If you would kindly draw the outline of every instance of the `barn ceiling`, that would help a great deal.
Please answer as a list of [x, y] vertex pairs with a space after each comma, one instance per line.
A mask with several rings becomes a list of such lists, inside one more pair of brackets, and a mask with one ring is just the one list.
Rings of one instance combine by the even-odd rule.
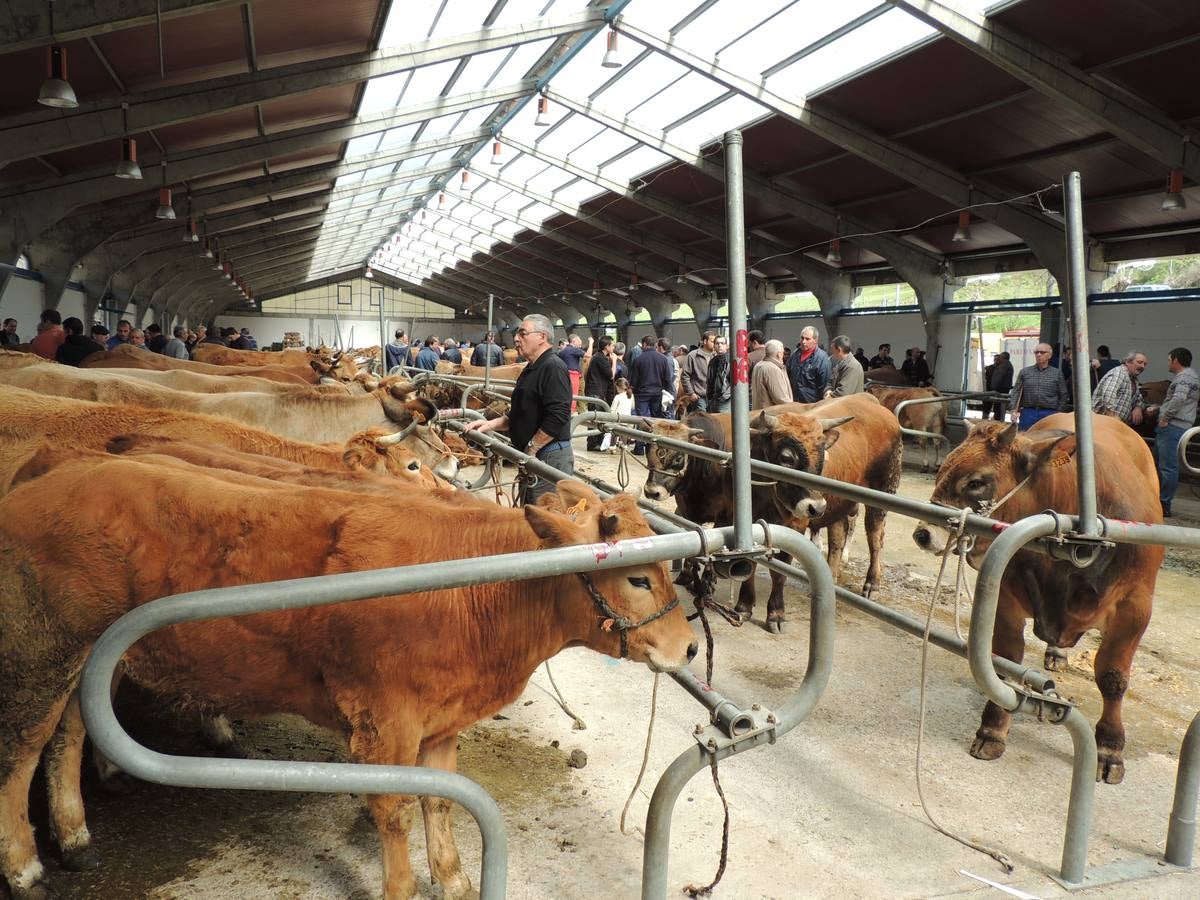
[[[814, 290], [829, 315], [864, 281], [906, 280], [932, 314], [956, 276], [1034, 265], [1063, 271], [1060, 176], [1073, 169], [1084, 175], [1085, 222], [1098, 262], [1200, 250], [1200, 156], [1192, 139], [1200, 113], [1200, 5], [1184, 0], [841, 0], [458, 0], [310, 2], [306, 0], [13, 0], [0, 26], [0, 265], [25, 256], [53, 296], [78, 283], [92, 304], [110, 296], [170, 315], [207, 315], [364, 270], [431, 300], [464, 310], [491, 292], [513, 314], [538, 307], [567, 322], [648, 305], [653, 310], [725, 286], [723, 135], [743, 130], [749, 273], [760, 286]], [[51, 45], [63, 47], [77, 108], [49, 109], [37, 103]], [[134, 141], [142, 180], [115, 179], [125, 137]], [[1183, 183], [1184, 208], [1163, 210], [1162, 199], [1172, 169]], [[170, 188], [175, 221], [155, 219], [161, 188]], [[969, 211], [967, 240], [953, 239], [963, 209]]]

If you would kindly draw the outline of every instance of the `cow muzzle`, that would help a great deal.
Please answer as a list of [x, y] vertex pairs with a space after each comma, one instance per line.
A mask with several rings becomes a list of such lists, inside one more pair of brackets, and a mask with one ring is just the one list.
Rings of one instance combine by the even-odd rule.
[[942, 554], [945, 550], [949, 535], [945, 529], [927, 524], [919, 524], [913, 533], [913, 540], [922, 550], [934, 554]]
[[669, 492], [665, 486], [651, 481], [647, 481], [643, 489], [644, 495], [649, 499], [657, 501], [664, 501], [670, 496]]
[[824, 514], [827, 505], [824, 497], [808, 497], [794, 504], [793, 509], [793, 514], [795, 518], [810, 519], [817, 518]]
[[435, 474], [449, 482], [453, 483], [459, 471], [459, 463], [456, 457], [449, 453], [445, 458], [438, 463], [432, 470]]

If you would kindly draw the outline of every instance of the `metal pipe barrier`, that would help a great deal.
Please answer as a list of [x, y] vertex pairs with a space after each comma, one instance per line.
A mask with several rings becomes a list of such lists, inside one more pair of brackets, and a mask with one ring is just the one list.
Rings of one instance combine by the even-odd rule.
[[[918, 398], [903, 401], [898, 404], [893, 412], [899, 422], [902, 411], [911, 405], [915, 405], [935, 403], [946, 403], [957, 402], [965, 397], [957, 395], [953, 396], [945, 395], [940, 397]], [[949, 447], [949, 439], [945, 435], [902, 426], [901, 430], [902, 434], [912, 437], [932, 439], [941, 441]]]
[[1178, 455], [1180, 471], [1195, 476], [1200, 476], [1200, 469], [1191, 465], [1187, 457], [1188, 446], [1193, 439], [1200, 435], [1200, 426], [1187, 429], [1181, 437], [1178, 447]]
[[733, 519], [736, 536], [736, 550], [745, 551], [751, 550], [752, 488], [750, 475], [749, 388], [747, 331], [746, 264], [743, 186], [743, 134], [736, 129], [726, 132], [724, 138], [726, 235], [728, 299], [728, 320], [727, 353], [729, 357], [729, 377], [731, 389], [732, 456], [734, 513]]
[[1094, 536], [1098, 533], [1096, 480], [1090, 380], [1086, 281], [1086, 248], [1083, 229], [1081, 175], [1077, 172], [1071, 172], [1063, 178], [1065, 208], [1069, 311], [1074, 351], [1072, 371], [1076, 444], [1075, 450], [1078, 493], [1079, 529], [1083, 535]]
[[[1077, 884], [1084, 878], [1097, 763], [1096, 741], [1089, 722], [1074, 706], [1056, 696], [1027, 690], [1018, 690], [999, 679], [992, 662], [991, 648], [1000, 587], [1004, 572], [1016, 553], [1034, 540], [1053, 537], [1059, 542], [1071, 542], [1073, 529], [1079, 528], [1079, 517], [1049, 512], [1019, 520], [998, 535], [986, 552], [978, 572], [969, 635], [969, 663], [974, 678], [987, 697], [1008, 712], [1022, 711], [1046, 717], [1053, 724], [1065, 724], [1070, 732], [1074, 748], [1072, 782], [1060, 875], [1064, 882]], [[1160, 544], [1200, 549], [1200, 531], [1184, 527], [1119, 521], [1096, 517], [1098, 537], [1115, 543]], [[1180, 760], [1180, 780], [1200, 779], [1200, 753]], [[1092, 535], [1081, 535], [1089, 542], [1084, 546], [1095, 547]]]
[[[679, 794], [694, 775], [721, 759], [776, 741], [806, 718], [816, 705], [826, 686], [831, 672], [835, 631], [834, 586], [830, 571], [820, 553], [812, 543], [793, 530], [775, 525], [754, 525], [751, 534], [752, 539], [791, 554], [807, 574], [812, 591], [808, 665], [800, 687], [777, 712], [751, 708], [746, 729], [734, 734], [726, 733], [716, 726], [700, 729], [695, 736], [697, 745], [686, 750], [664, 772], [653, 793], [647, 815], [643, 860], [642, 900], [665, 900], [672, 814]], [[732, 528], [720, 529], [729, 544], [737, 542]]]
[[[80, 687], [83, 716], [90, 737], [100, 751], [129, 774], [146, 781], [183, 787], [369, 794], [407, 794], [444, 797], [460, 804], [475, 818], [482, 835], [483, 851], [480, 900], [497, 900], [504, 896], [507, 865], [507, 841], [502, 817], [496, 803], [480, 786], [460, 775], [418, 767], [185, 757], [159, 753], [137, 743], [121, 726], [112, 707], [110, 685], [124, 654], [137, 640], [156, 630], [180, 623], [503, 581], [605, 570], [708, 553], [733, 540], [729, 529], [684, 532], [617, 542], [606, 556], [597, 556], [590, 545], [575, 546], [459, 560], [450, 568], [442, 562], [190, 592], [152, 601], [123, 615], [99, 637], [83, 670]], [[789, 539], [781, 528], [771, 539], [779, 545], [808, 544], [798, 534]], [[832, 618], [828, 617], [823, 641], [832, 642]], [[824, 581], [832, 604], [832, 581], [826, 569]], [[828, 662], [822, 658], [823, 668], [811, 677], [828, 676]], [[822, 652], [831, 655], [831, 649], [822, 644]]]
[[1181, 746], [1180, 757], [1172, 810], [1169, 819], [1168, 835], [1164, 859], [1167, 863], [1186, 868], [1192, 867], [1197, 827], [1197, 797], [1200, 790], [1200, 713], [1193, 718]]

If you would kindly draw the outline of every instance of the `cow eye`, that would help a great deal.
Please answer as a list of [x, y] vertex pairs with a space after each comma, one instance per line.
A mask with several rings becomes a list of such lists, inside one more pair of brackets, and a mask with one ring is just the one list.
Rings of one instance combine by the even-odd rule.
[[419, 471], [420, 467], [420, 462], [413, 459], [407, 466], [407, 470], [411, 472]]
[[643, 576], [634, 576], [627, 579], [632, 586], [646, 590], [651, 590], [651, 585], [649, 579]]
[[971, 491], [978, 491], [982, 490], [987, 486], [987, 482], [983, 479], [977, 478], [973, 478], [968, 481], [967, 489]]
[[794, 464], [798, 457], [794, 449], [790, 448], [786, 448], [781, 451], [780, 457], [781, 461], [787, 464]]

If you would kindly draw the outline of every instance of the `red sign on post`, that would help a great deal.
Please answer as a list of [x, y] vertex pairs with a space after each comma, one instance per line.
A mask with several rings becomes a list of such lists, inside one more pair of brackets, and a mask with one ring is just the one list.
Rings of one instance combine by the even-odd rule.
[[734, 363], [732, 369], [732, 384], [740, 383], [749, 384], [748, 343], [748, 338], [746, 329], [741, 329], [736, 334]]

